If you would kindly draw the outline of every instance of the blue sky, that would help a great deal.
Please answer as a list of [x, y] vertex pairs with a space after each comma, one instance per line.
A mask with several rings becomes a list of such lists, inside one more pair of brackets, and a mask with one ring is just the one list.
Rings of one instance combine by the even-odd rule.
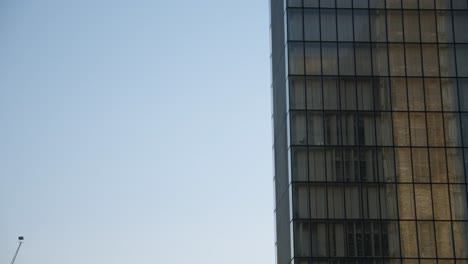
[[25, 235], [26, 241], [15, 264], [150, 263], [274, 263], [273, 192], [268, 14], [268, 1], [215, 1], [73, 0], [2, 0], [0, 6], [0, 261], [8, 263], [13, 255], [18, 235]]

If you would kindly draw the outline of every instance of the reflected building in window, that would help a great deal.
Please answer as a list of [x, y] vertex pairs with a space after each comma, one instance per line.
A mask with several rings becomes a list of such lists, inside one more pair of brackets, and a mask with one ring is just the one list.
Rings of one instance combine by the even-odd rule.
[[271, 24], [273, 121], [274, 136], [276, 244], [277, 264], [348, 263], [377, 263], [468, 264], [468, 30], [468, 0], [270, 0]]

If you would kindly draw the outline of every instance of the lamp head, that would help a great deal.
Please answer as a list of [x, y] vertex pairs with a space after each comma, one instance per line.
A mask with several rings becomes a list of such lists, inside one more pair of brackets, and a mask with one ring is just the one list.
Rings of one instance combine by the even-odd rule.
[[24, 237], [23, 236], [19, 236], [18, 239], [21, 243], [22, 242], [24, 241]]

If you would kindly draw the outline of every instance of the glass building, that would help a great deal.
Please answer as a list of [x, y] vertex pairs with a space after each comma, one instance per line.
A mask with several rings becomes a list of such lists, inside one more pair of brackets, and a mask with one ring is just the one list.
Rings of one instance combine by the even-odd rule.
[[467, 198], [468, 166], [468, 0], [270, 0], [271, 22], [271, 46], [275, 181], [275, 204], [277, 264], [348, 263], [375, 263], [468, 264], [468, 202]]

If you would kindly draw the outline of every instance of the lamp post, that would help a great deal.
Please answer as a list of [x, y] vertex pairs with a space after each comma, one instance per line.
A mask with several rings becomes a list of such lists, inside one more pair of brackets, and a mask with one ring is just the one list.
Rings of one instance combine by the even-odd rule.
[[19, 244], [14, 256], [11, 262], [11, 264], [14, 264], [15, 261], [19, 251], [22, 244], [23, 242], [24, 244], [24, 238], [23, 236], [19, 236], [18, 239]]

